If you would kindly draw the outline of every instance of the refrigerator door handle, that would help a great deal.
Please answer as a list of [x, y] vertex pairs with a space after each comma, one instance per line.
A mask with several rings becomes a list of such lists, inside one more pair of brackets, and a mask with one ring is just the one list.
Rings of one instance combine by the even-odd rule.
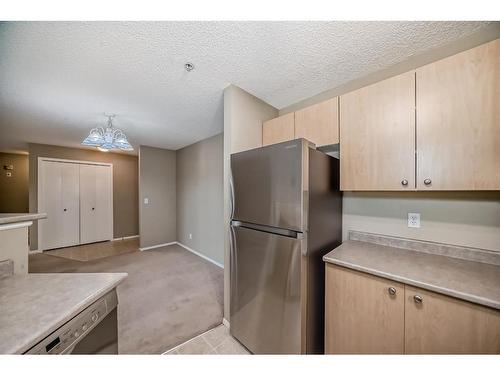
[[231, 227], [241, 227], [268, 233], [278, 235], [284, 236], [296, 239], [300, 239], [304, 238], [304, 234], [301, 232], [280, 228], [271, 227], [263, 225], [245, 222], [235, 220], [231, 220]]
[[231, 172], [230, 170], [229, 177], [229, 184], [230, 208], [230, 219], [231, 221], [234, 217], [235, 207], [234, 188], [233, 177]]
[[237, 245], [235, 231], [234, 227], [230, 224], [229, 232], [230, 248], [229, 260], [230, 266], [230, 287], [231, 293], [230, 310], [234, 306], [233, 303], [236, 304], [238, 303], [237, 298], [238, 293], [236, 293], [238, 286], [236, 281], [238, 272], [237, 265]]

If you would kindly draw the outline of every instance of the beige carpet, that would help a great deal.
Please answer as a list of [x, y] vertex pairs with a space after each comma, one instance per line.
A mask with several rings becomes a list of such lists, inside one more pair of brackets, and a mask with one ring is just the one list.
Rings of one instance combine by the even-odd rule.
[[119, 307], [118, 312], [119, 352], [130, 354], [160, 354], [222, 323], [223, 301], [223, 270], [209, 262], [176, 245], [141, 252], [135, 252], [84, 262], [51, 256], [46, 253], [29, 255], [29, 272], [35, 273], [68, 272], [129, 272], [129, 277], [118, 288]]

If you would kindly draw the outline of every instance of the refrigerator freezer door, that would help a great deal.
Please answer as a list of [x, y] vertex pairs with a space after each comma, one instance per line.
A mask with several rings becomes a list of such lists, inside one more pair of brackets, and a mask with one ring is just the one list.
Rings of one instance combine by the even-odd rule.
[[300, 278], [301, 262], [301, 240], [241, 227], [231, 227], [231, 305], [230, 328], [231, 334], [251, 351], [256, 354], [278, 354], [282, 353], [293, 354], [301, 354], [301, 282]]
[[293, 230], [300, 232], [304, 231], [305, 214], [303, 207], [304, 194], [303, 177], [303, 158], [306, 143], [301, 139], [291, 141], [231, 155], [231, 163], [232, 179], [231, 183], [232, 203], [232, 219], [252, 223]]

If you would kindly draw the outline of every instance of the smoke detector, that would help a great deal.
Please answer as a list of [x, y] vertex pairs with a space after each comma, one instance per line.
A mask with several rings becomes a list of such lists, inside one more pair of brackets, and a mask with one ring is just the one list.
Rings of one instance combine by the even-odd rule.
[[190, 71], [194, 70], [194, 64], [193, 64], [189, 62], [188, 61], [185, 65], [185, 70], [188, 72], [192, 72]]

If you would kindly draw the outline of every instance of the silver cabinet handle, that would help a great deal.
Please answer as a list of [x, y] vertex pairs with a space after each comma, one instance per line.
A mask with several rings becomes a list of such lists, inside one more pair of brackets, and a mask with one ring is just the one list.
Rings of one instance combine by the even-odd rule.
[[416, 294], [413, 298], [415, 303], [420, 304], [424, 303], [423, 302], [423, 298], [421, 296], [417, 295]]
[[403, 179], [401, 182], [402, 185], [404, 186], [408, 186], [408, 180], [407, 179]]
[[389, 287], [388, 289], [389, 295], [393, 296], [396, 295], [396, 289], [393, 287]]
[[427, 178], [424, 180], [424, 184], [428, 186], [429, 184], [430, 186], [432, 182], [431, 179]]

